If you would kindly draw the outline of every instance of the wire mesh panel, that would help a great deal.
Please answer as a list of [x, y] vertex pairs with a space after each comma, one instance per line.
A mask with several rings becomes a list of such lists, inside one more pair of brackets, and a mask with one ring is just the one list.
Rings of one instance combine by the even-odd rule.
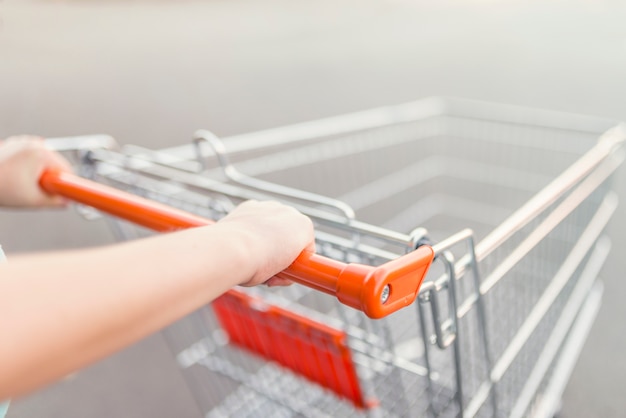
[[[598, 272], [610, 246], [602, 233], [617, 204], [611, 188], [611, 176], [622, 160], [623, 131], [615, 129], [598, 139], [610, 123], [591, 118], [462, 101], [421, 102], [220, 141], [207, 131], [197, 133], [195, 145], [158, 152], [128, 146], [123, 153], [93, 150], [86, 159], [85, 174], [101, 182], [216, 220], [247, 198], [274, 198], [292, 204], [314, 219], [318, 254], [346, 262], [377, 266], [426, 244], [432, 245], [436, 258], [414, 304], [376, 321], [328, 296], [301, 286], [238, 290], [165, 330], [193, 393], [208, 417], [299, 416], [520, 416], [555, 413], [545, 401], [552, 398], [566, 368], [560, 360], [587, 313]], [[126, 222], [110, 220], [123, 240], [148, 233]]]

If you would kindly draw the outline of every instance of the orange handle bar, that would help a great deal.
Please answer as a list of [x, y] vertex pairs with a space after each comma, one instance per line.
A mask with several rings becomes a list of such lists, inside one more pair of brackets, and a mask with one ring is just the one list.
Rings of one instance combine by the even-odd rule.
[[[428, 246], [421, 246], [417, 250], [377, 267], [353, 263], [347, 264], [310, 252], [302, 252], [292, 264], [278, 275], [319, 291], [336, 296], [340, 302], [362, 311], [371, 318], [381, 318], [410, 304], [415, 300], [422, 282], [434, 257], [434, 251]], [[193, 227], [213, 224], [213, 221], [107, 186], [82, 178], [67, 172], [48, 169], [40, 176], [40, 185], [45, 192], [62, 196], [156, 231], [165, 232]]]

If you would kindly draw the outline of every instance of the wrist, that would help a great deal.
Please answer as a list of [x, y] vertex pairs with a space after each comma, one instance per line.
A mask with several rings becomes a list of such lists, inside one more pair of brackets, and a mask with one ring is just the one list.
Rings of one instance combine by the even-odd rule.
[[238, 285], [247, 285], [254, 281], [259, 269], [259, 261], [262, 257], [260, 247], [254, 234], [242, 225], [237, 224], [236, 222], [220, 223], [219, 222], [214, 225], [207, 228], [213, 236], [219, 237], [218, 245], [220, 249], [220, 253], [224, 255], [226, 259], [222, 261], [230, 264], [229, 271], [234, 272], [232, 279], [234, 280], [233, 286]]

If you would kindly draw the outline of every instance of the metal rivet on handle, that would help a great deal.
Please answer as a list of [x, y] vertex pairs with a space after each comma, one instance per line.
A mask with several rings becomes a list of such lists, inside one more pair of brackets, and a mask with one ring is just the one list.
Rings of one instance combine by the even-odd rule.
[[381, 303], [383, 303], [383, 304], [388, 300], [390, 293], [390, 287], [391, 286], [387, 285], [383, 288], [381, 296]]

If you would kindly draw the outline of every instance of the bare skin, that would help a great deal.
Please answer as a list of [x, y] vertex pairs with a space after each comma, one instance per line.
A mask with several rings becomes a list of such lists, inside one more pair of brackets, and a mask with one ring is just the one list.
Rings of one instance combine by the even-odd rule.
[[42, 138], [24, 135], [12, 137], [0, 142], [0, 206], [5, 207], [25, 208], [40, 207], [57, 207], [65, 205], [64, 199], [46, 194], [39, 188], [37, 180], [45, 168], [58, 168], [71, 171], [70, 165], [62, 156], [49, 150], [45, 146]]
[[[241, 205], [217, 224], [101, 248], [54, 253], [12, 256], [9, 263], [0, 266], [0, 325], [3, 335], [0, 345], [0, 399], [12, 398], [25, 394], [121, 349], [158, 330], [202, 306], [236, 285], [287, 284], [273, 276], [288, 266], [303, 251], [313, 251], [313, 230], [311, 221], [290, 207], [274, 202], [260, 202], [250, 201]], [[37, 186], [38, 176], [45, 167], [66, 167], [67, 163], [59, 156], [45, 149], [41, 140], [21, 138], [21, 147], [6, 148], [13, 140], [0, 144], [0, 204], [13, 207], [46, 207], [64, 205], [63, 200], [44, 194]], [[16, 192], [16, 184], [24, 188], [26, 196]], [[11, 180], [7, 180], [7, 167], [11, 167]]]

